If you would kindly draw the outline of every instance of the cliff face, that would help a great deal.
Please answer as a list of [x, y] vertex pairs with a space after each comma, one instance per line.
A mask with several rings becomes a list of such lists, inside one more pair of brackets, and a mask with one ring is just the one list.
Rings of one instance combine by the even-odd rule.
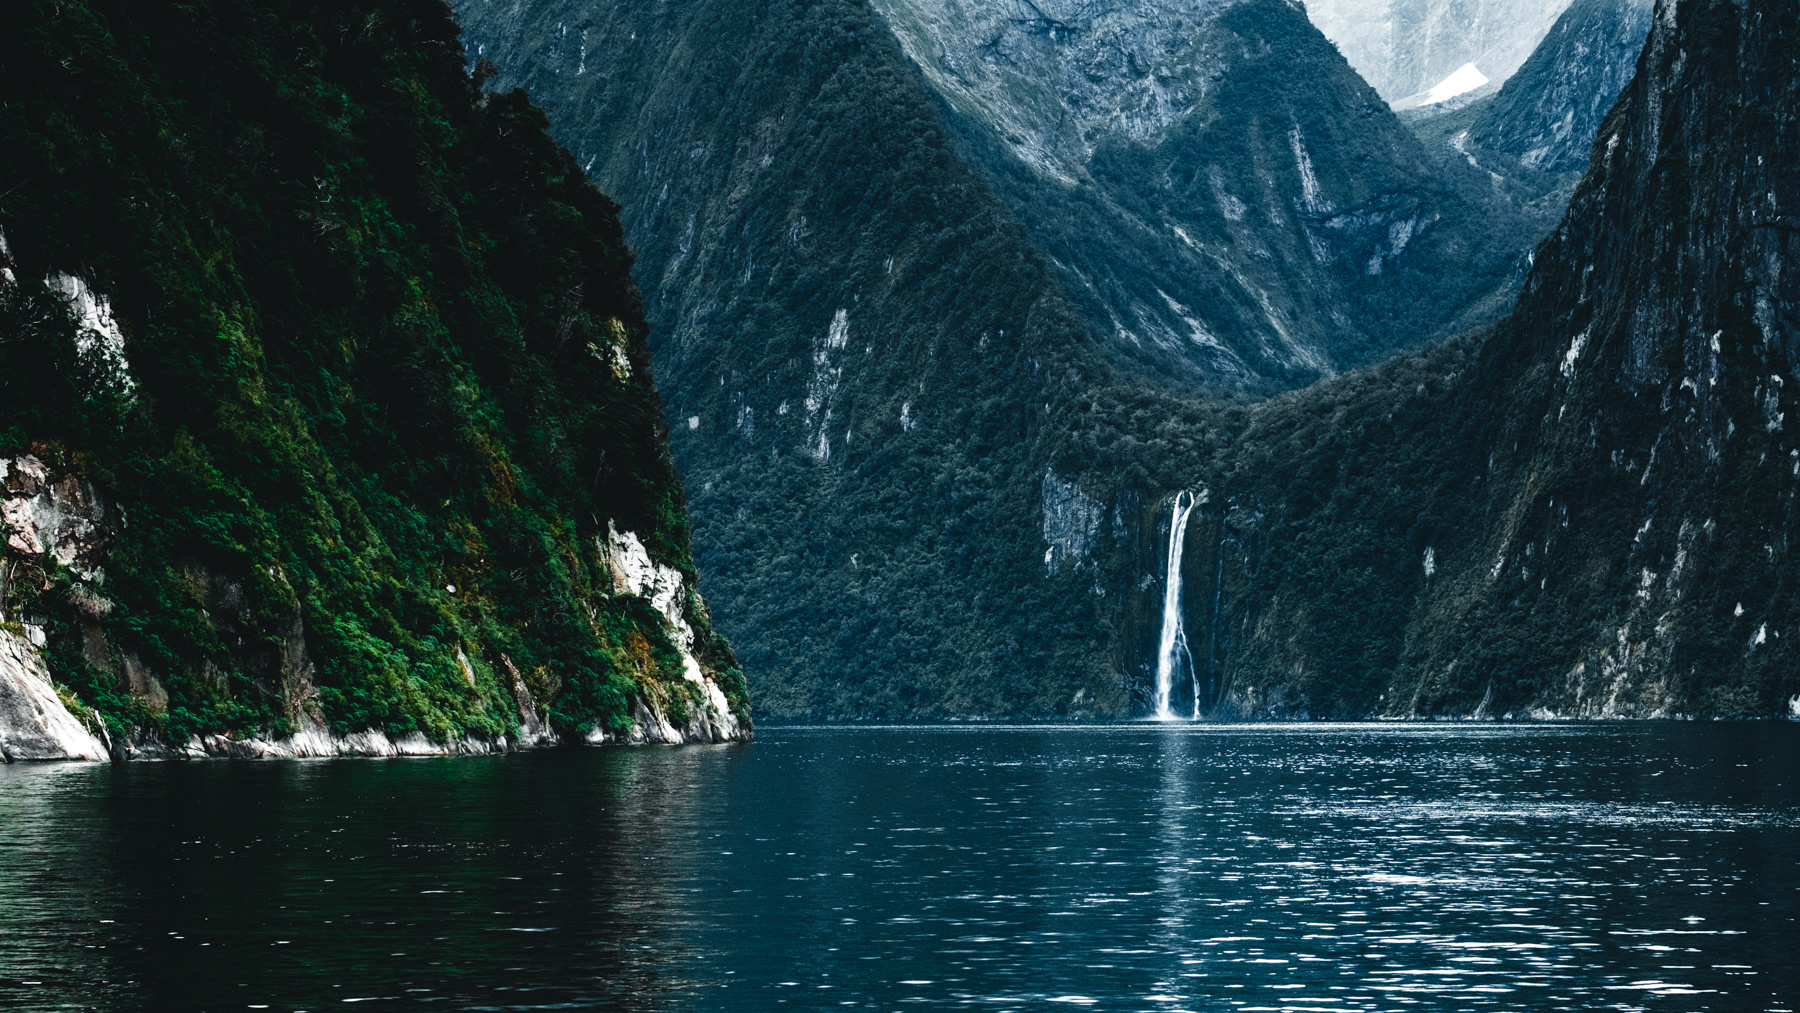
[[[1514, 315], [1487, 335], [1257, 408], [1233, 451], [1202, 472], [1216, 508], [1200, 522], [1187, 568], [1217, 574], [1218, 602], [1187, 610], [1191, 631], [1212, 650], [1199, 665], [1208, 702], [1230, 715], [1782, 716], [1800, 707], [1792, 643], [1800, 636], [1789, 555], [1800, 483], [1800, 448], [1792, 437], [1800, 302], [1792, 209], [1800, 194], [1800, 16], [1791, 5], [1717, 0], [1660, 3], [1638, 74], [1605, 124], [1589, 171], [1562, 225], [1544, 246]], [[1281, 482], [1267, 474], [1287, 461]]]
[[639, 302], [615, 205], [588, 184], [521, 93], [490, 94], [467, 75], [449, 10], [429, 0], [330, 4], [270, 3], [22, 3], [6, 7], [0, 138], [11, 182], [0, 207], [0, 470], [6, 545], [0, 565], [0, 749], [10, 758], [117, 756], [376, 754], [495, 750], [560, 741], [713, 741], [750, 735], [742, 672], [695, 591], [683, 497], [664, 441]]

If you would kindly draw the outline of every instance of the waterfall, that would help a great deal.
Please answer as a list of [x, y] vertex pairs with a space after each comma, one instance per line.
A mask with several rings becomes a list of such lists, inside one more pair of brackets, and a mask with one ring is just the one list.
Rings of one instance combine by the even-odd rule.
[[[1157, 664], [1156, 703], [1155, 719], [1165, 721], [1175, 719], [1171, 709], [1171, 697], [1177, 661], [1184, 658], [1190, 678], [1194, 678], [1194, 665], [1180, 610], [1182, 584], [1181, 566], [1188, 520], [1198, 503], [1194, 495], [1184, 491], [1176, 497], [1172, 514], [1169, 548], [1167, 556], [1161, 631]], [[1196, 692], [1196, 716], [1198, 706]]]

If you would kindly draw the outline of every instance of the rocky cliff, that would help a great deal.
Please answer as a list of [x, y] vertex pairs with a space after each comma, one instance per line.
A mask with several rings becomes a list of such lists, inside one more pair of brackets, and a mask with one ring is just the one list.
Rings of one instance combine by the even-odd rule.
[[0, 114], [0, 459], [0, 752], [10, 759], [483, 752], [565, 741], [719, 741], [751, 734], [742, 671], [695, 590], [683, 495], [667, 450], [639, 301], [615, 205], [589, 185], [522, 93], [494, 93], [468, 74], [449, 10], [436, 1], [124, 3], [9, 4]]

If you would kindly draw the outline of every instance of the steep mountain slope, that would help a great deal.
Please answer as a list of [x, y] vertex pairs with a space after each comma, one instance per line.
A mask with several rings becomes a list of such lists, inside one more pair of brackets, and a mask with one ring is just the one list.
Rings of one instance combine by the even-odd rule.
[[958, 153], [938, 103], [873, 10], [857, 0], [778, 0], [763, 5], [667, 0], [654, 4], [466, 3], [461, 10], [471, 48], [520, 75], [600, 185], [621, 198], [652, 320], [658, 374], [669, 399], [674, 453], [688, 479], [700, 569], [754, 680], [759, 711], [773, 716], [860, 717], [1058, 712], [1072, 705], [1123, 708], [1093, 635], [1093, 602], [1045, 580], [1043, 432], [1084, 336], [1083, 323], [1023, 231]]
[[1432, 88], [1471, 62], [1492, 82], [1504, 82], [1523, 64], [1571, 0], [1305, 0], [1308, 16], [1338, 47], [1354, 68], [1389, 102], [1397, 102]]
[[1426, 142], [1450, 149], [1474, 166], [1493, 175], [1497, 186], [1526, 206], [1558, 217], [1587, 168], [1592, 142], [1612, 105], [1634, 74], [1652, 19], [1654, 0], [1578, 0], [1570, 5], [1528, 61], [1498, 94], [1457, 112], [1412, 124]]
[[[7, 542], [0, 574], [0, 744], [11, 757], [89, 752], [93, 735], [122, 755], [212, 752], [236, 755], [501, 749], [559, 738], [713, 739], [750, 733], [741, 672], [695, 591], [682, 494], [663, 438], [641, 311], [615, 206], [587, 183], [522, 94], [485, 95], [464, 71], [451, 13], [436, 0], [125, 3], [30, 2], [0, 13], [10, 49], [0, 72], [0, 232], [0, 465]], [[87, 726], [72, 732], [58, 706]]]
[[1510, 154], [1520, 165], [1549, 172], [1585, 172], [1592, 144], [1608, 111], [1635, 74], [1654, 13], [1653, 0], [1575, 0], [1531, 58], [1483, 110], [1470, 131], [1468, 141], [1473, 149]]
[[1123, 361], [1178, 387], [1265, 392], [1300, 385], [1490, 319], [1509, 301], [1522, 253], [1536, 237], [1511, 207], [1493, 197], [1486, 177], [1429, 155], [1293, 5], [1282, 0], [1194, 3], [1142, 0], [1038, 6], [1030, 18], [1003, 5], [965, 5], [944, 0], [873, 0], [949, 109], [969, 162], [994, 185], [1087, 314], [1090, 330]]
[[[849, 0], [790, 0], [757, 6], [690, 0], [634, 4], [467, 0], [459, 6], [471, 52], [531, 89], [583, 166], [621, 202], [652, 324], [652, 344], [673, 420], [672, 447], [689, 483], [699, 562], [768, 715], [838, 717], [1123, 713], [1130, 705], [1104, 632], [1091, 549], [1111, 518], [1050, 465], [1072, 445], [1067, 427], [1111, 397], [1116, 372], [1181, 391], [1270, 392], [1369, 360], [1505, 306], [1495, 294], [1518, 282], [1527, 238], [1506, 239], [1507, 216], [1465, 196], [1490, 185], [1458, 159], [1448, 177], [1289, 4], [1271, 0], [1207, 5], [1166, 23], [1179, 6], [1145, 1], [1084, 6], [1060, 26], [995, 23], [1020, 51], [1013, 71], [994, 64], [962, 95], [933, 72], [928, 42], [945, 24], [981, 28], [989, 9], [940, 7], [942, 17], [897, 30], [904, 8]], [[1152, 399], [1154, 416], [1092, 442], [1160, 447], [1207, 438], [1211, 403]], [[1447, 291], [1431, 299], [1422, 281], [1432, 260], [1457, 264]], [[1290, 60], [1321, 68], [1317, 81], [1286, 78]], [[1058, 119], [1075, 98], [1090, 103], [1080, 124]]]
[[1188, 536], [1185, 573], [1212, 578], [1185, 612], [1202, 701], [1228, 714], [1392, 715], [1745, 716], [1800, 712], [1794, 649], [1800, 614], [1789, 558], [1800, 486], [1800, 448], [1793, 435], [1800, 328], [1799, 234], [1793, 214], [1800, 186], [1800, 14], [1791, 4], [1663, 0], [1637, 76], [1602, 129], [1593, 166], [1562, 225], [1542, 249], [1515, 314], [1489, 334], [1257, 407], [1228, 450], [1193, 473], [1210, 495]]

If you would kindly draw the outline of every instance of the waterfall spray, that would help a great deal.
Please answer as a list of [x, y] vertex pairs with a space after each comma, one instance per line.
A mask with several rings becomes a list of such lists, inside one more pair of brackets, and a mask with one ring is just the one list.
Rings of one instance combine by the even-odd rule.
[[1198, 503], [1194, 495], [1184, 491], [1176, 497], [1173, 509], [1165, 578], [1162, 622], [1157, 665], [1156, 700], [1155, 719], [1165, 721], [1175, 719], [1171, 709], [1171, 696], [1177, 660], [1184, 658], [1191, 678], [1194, 672], [1194, 664], [1188, 644], [1180, 608], [1182, 586], [1181, 565], [1188, 519]]

